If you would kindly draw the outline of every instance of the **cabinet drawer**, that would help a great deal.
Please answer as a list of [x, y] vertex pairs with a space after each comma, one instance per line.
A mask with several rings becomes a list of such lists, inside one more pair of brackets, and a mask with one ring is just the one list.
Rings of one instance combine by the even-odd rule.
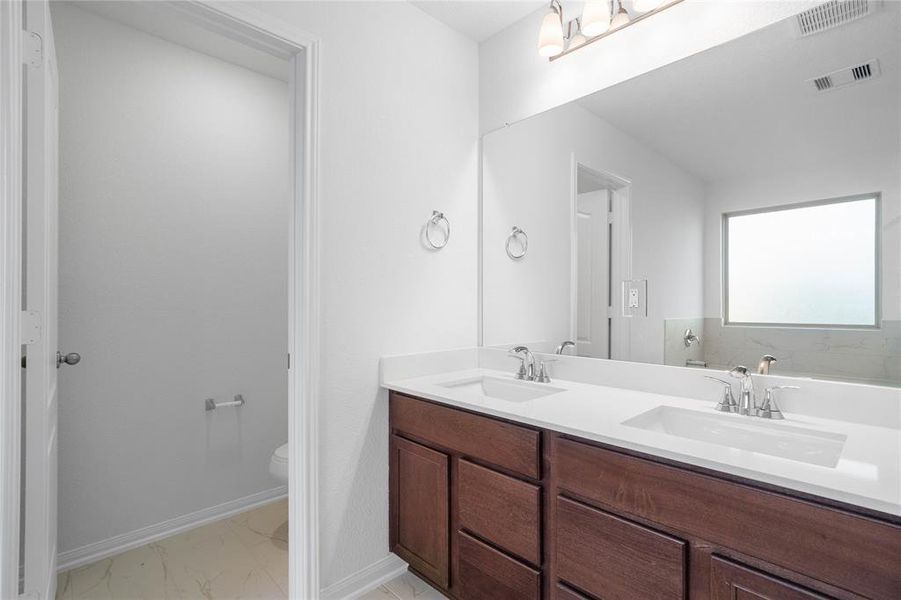
[[685, 597], [685, 559], [687, 543], [574, 501], [561, 497], [557, 499], [556, 518], [556, 560], [558, 576], [567, 583], [605, 600], [681, 599]]
[[829, 597], [811, 591], [717, 556], [712, 556], [711, 561], [711, 585], [710, 594], [711, 600], [829, 600]]
[[560, 488], [597, 502], [620, 513], [631, 514], [718, 545], [867, 597], [880, 598], [901, 598], [901, 574], [897, 557], [901, 556], [901, 527], [772, 492], [631, 456], [558, 437], [555, 443], [555, 471]]
[[558, 583], [555, 590], [556, 594], [556, 600], [589, 600], [587, 597], [580, 594], [562, 584]]
[[461, 459], [458, 464], [458, 486], [459, 526], [536, 565], [540, 565], [541, 560], [540, 537], [540, 487], [521, 481]]
[[535, 430], [427, 402], [391, 392], [390, 399], [390, 422], [394, 429], [468, 456], [486, 461], [535, 479], [540, 479], [540, 432]]
[[459, 595], [461, 600], [539, 600], [541, 592], [540, 574], [535, 570], [460, 531], [458, 535], [459, 561]]

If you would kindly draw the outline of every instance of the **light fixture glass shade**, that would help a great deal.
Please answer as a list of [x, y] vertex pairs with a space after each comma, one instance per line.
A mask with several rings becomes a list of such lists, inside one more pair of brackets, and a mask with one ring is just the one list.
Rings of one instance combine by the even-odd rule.
[[584, 5], [581, 20], [581, 30], [586, 37], [594, 37], [605, 33], [610, 27], [610, 3], [605, 0], [587, 0]]
[[610, 25], [611, 29], [616, 29], [625, 25], [630, 22], [630, 16], [620, 2], [619, 9], [616, 14], [613, 18]]
[[634, 10], [638, 12], [643, 13], [649, 12], [659, 7], [664, 4], [666, 0], [632, 0], [632, 6]]
[[544, 17], [539, 32], [538, 51], [541, 56], [550, 57], [556, 56], [563, 52], [564, 48], [564, 41], [562, 24], [560, 15], [556, 9], [552, 7]]
[[567, 50], [571, 50], [576, 48], [584, 44], [587, 40], [585, 36], [581, 33], [577, 33], [570, 39], [567, 45]]

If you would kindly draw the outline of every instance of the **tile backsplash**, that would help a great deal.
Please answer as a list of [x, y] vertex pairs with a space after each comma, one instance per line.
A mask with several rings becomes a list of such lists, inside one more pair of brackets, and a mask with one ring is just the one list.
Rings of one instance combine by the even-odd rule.
[[[774, 373], [797, 376], [807, 376], [896, 386], [901, 385], [901, 321], [887, 319], [877, 330], [724, 326], [719, 318], [682, 318], [665, 320], [664, 364], [684, 367], [687, 360], [705, 360], [710, 368], [726, 369], [739, 364], [755, 369], [761, 356], [769, 353], [778, 360], [772, 367]], [[701, 338], [701, 343], [686, 349], [682, 335], [688, 326]]]

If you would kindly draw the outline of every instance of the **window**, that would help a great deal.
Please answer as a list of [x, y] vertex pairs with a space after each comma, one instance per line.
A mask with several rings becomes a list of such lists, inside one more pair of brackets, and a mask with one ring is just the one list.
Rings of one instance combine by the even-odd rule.
[[878, 327], [879, 194], [729, 214], [724, 214], [724, 316], [727, 324], [741, 324], [840, 327]]

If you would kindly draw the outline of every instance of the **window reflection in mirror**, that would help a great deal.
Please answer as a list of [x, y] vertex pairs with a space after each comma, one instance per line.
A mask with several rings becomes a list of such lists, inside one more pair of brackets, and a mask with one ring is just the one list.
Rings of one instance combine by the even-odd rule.
[[[482, 343], [487, 346], [526, 344], [535, 351], [551, 352], [565, 340], [575, 341], [575, 353], [586, 357], [719, 369], [742, 365], [754, 368], [764, 354], [777, 357], [770, 373], [901, 386], [901, 100], [898, 75], [901, 52], [901, 3], [886, 2], [865, 17], [803, 37], [792, 18], [483, 136], [482, 201]], [[529, 254], [515, 262], [505, 255], [503, 243], [513, 224], [529, 232]], [[601, 227], [606, 205], [608, 229]]]

